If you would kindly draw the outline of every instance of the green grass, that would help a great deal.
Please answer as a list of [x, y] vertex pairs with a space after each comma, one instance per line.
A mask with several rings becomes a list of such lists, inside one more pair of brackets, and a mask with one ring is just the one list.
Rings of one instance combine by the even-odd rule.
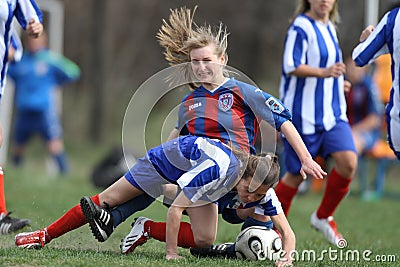
[[[297, 262], [295, 266], [400, 266], [400, 230], [399, 225], [400, 203], [397, 197], [400, 193], [400, 186], [398, 179], [399, 167], [395, 166], [388, 171], [387, 190], [392, 197], [373, 202], [362, 202], [357, 194], [357, 180], [352, 184], [352, 192], [339, 207], [335, 215], [339, 228], [348, 241], [348, 248], [337, 251], [326, 242], [320, 233], [313, 230], [309, 225], [309, 217], [321, 200], [321, 193], [309, 193], [295, 198], [289, 219], [297, 238], [297, 250], [301, 253], [313, 250], [318, 258], [324, 250], [332, 254], [325, 254], [323, 260], [302, 260]], [[92, 236], [88, 227], [84, 226], [53, 241], [42, 250], [27, 250], [16, 248], [14, 244], [14, 234], [0, 236], [0, 266], [214, 266], [273, 266], [272, 262], [253, 262], [237, 260], [215, 259], [198, 259], [190, 255], [187, 249], [180, 249], [180, 253], [185, 256], [184, 260], [169, 262], [164, 261], [165, 244], [152, 240], [140, 247], [132, 255], [121, 255], [119, 251], [119, 241], [129, 230], [134, 216], [120, 226], [106, 242], [98, 243]], [[24, 217], [32, 219], [32, 225], [24, 230], [28, 231], [43, 228], [58, 218], [71, 207], [77, 204], [82, 195], [91, 195], [101, 191], [90, 184], [90, 172], [94, 164], [100, 159], [107, 149], [100, 147], [91, 147], [87, 145], [77, 145], [69, 148], [72, 172], [68, 178], [56, 177], [46, 174], [43, 153], [37, 148], [31, 149], [25, 166], [19, 170], [9, 165], [5, 167], [7, 204], [16, 217]], [[370, 249], [372, 261], [378, 255], [384, 256], [395, 255], [397, 262], [360, 261], [346, 260], [346, 255], [356, 251], [360, 254]], [[220, 219], [217, 242], [233, 241], [239, 231], [240, 225], [230, 225]], [[165, 220], [166, 208], [157, 202], [148, 209], [136, 215], [143, 215], [158, 220]], [[334, 256], [340, 257], [334, 261]]]

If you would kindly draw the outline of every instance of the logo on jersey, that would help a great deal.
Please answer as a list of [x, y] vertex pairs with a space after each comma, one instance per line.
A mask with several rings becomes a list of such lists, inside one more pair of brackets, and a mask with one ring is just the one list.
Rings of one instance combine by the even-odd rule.
[[219, 109], [224, 110], [222, 111], [227, 111], [232, 108], [233, 102], [233, 95], [230, 93], [226, 93], [219, 96], [219, 102], [218, 100], [219, 105]]
[[189, 105], [188, 110], [190, 111], [194, 109], [202, 106], [202, 103], [200, 102], [196, 102], [198, 103], [195, 103], [191, 105]]
[[267, 99], [265, 103], [270, 109], [272, 111], [279, 114], [283, 112], [284, 110], [284, 109], [283, 105], [278, 102], [275, 98], [271, 97]]

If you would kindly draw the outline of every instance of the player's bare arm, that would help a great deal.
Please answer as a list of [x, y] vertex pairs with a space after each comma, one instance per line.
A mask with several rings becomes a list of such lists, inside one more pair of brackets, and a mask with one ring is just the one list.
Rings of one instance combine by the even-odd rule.
[[321, 167], [318, 163], [313, 160], [305, 145], [295, 127], [289, 120], [282, 124], [281, 131], [285, 136], [285, 137], [295, 151], [300, 160], [302, 164], [301, 168], [300, 173], [305, 180], [308, 174], [318, 179], [321, 179], [328, 174], [321, 168]]

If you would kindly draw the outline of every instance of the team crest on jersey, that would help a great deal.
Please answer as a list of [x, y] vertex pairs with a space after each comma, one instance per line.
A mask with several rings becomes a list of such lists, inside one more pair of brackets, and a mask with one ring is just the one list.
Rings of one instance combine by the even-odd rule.
[[283, 112], [284, 110], [284, 108], [282, 104], [277, 101], [277, 100], [272, 97], [271, 97], [267, 99], [265, 103], [270, 109], [272, 111], [279, 114]]
[[219, 106], [219, 108], [224, 111], [228, 111], [232, 107], [233, 103], [233, 95], [230, 93], [226, 93], [219, 96], [219, 102], [218, 100]]

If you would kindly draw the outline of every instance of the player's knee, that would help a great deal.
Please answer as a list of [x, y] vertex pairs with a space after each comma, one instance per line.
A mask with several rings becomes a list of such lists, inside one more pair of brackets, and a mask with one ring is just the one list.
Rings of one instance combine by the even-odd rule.
[[207, 247], [213, 245], [215, 241], [216, 237], [210, 233], [203, 233], [196, 236], [195, 237], [195, 244], [199, 247]]
[[355, 159], [350, 159], [348, 160], [339, 165], [337, 171], [344, 177], [354, 177], [357, 167], [357, 158], [353, 158]]

